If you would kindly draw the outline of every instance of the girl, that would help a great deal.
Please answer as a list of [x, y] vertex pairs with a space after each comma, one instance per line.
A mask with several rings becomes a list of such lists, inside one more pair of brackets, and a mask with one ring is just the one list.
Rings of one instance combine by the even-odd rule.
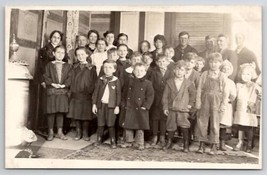
[[88, 33], [87, 37], [89, 42], [89, 44], [87, 46], [92, 53], [94, 53], [94, 52], [96, 49], [97, 42], [100, 37], [98, 31], [94, 30], [90, 30]]
[[142, 54], [149, 52], [149, 51], [151, 47], [149, 41], [145, 40], [141, 42], [139, 48], [139, 52]]
[[[232, 80], [228, 78], [227, 81], [228, 88], [229, 92], [228, 91], [229, 98], [227, 106], [226, 104], [226, 109], [224, 113], [222, 113], [220, 120], [220, 150], [225, 151], [226, 151], [225, 144], [226, 139], [227, 141], [226, 130], [226, 129], [231, 127], [232, 126], [233, 118], [233, 104], [236, 97], [236, 88], [235, 84]], [[221, 70], [227, 77], [231, 75], [233, 71], [233, 67], [231, 63], [227, 60], [225, 60], [222, 65], [221, 68]]]
[[87, 59], [90, 53], [88, 49], [84, 47], [80, 47], [75, 50], [75, 54], [79, 62], [79, 63], [75, 65], [72, 74], [71, 84], [70, 88], [71, 92], [71, 96], [69, 112], [67, 117], [75, 120], [76, 126], [76, 135], [74, 140], [81, 140], [81, 136], [85, 141], [89, 141], [88, 130], [89, 122], [93, 117], [91, 109], [92, 107], [92, 96], [94, 89], [97, 76], [96, 73], [96, 67], [87, 62]]
[[62, 131], [63, 125], [63, 115], [68, 112], [68, 87], [70, 86], [71, 80], [71, 67], [69, 64], [62, 61], [66, 53], [65, 47], [61, 46], [57, 46], [54, 51], [53, 53], [55, 57], [56, 60], [50, 62], [46, 65], [44, 77], [45, 84], [47, 85], [47, 107], [46, 111], [48, 116], [47, 115], [48, 125], [48, 136], [47, 140], [49, 141], [53, 140], [54, 134], [53, 130], [54, 126], [54, 121], [56, 117], [57, 128], [58, 130], [56, 137], [57, 137], [63, 140], [68, 140], [65, 136]]
[[[79, 63], [79, 62], [76, 57], [75, 55], [77, 54], [75, 52], [76, 48], [81, 47], [86, 47], [88, 41], [86, 36], [84, 35], [77, 35], [76, 39], [77, 38], [76, 44], [78, 45], [76, 47], [70, 50], [68, 54], [70, 58], [68, 62], [69, 64], [73, 65], [77, 63]], [[90, 57], [91, 53], [91, 52], [88, 52]]]
[[106, 31], [103, 35], [107, 42], [107, 45], [106, 50], [108, 50], [112, 48], [116, 48], [116, 46], [112, 43], [114, 43], [115, 35], [114, 33], [110, 31]]
[[163, 35], [159, 35], [159, 34], [154, 37], [154, 42], [155, 50], [151, 52], [153, 56], [152, 59], [153, 57], [153, 63], [152, 61], [151, 66], [152, 68], [156, 67], [156, 61], [155, 61], [158, 54], [162, 54], [160, 53], [164, 54], [165, 49], [166, 45], [166, 40], [164, 36]]
[[175, 53], [174, 48], [172, 47], [166, 47], [164, 54], [167, 56], [169, 62], [174, 62], [173, 58]]
[[107, 58], [107, 51], [106, 53], [107, 41], [103, 38], [102, 38], [98, 40], [96, 44], [97, 44], [97, 51], [91, 55], [91, 58], [92, 64], [96, 66], [97, 75], [99, 75], [100, 70], [103, 63]]
[[261, 88], [255, 83], [250, 80], [257, 78], [256, 77], [257, 75], [254, 67], [250, 64], [243, 64], [240, 69], [239, 76], [241, 78], [242, 82], [236, 84], [237, 92], [237, 99], [236, 108], [234, 116], [234, 120], [233, 124], [237, 125], [239, 129], [240, 130], [244, 131], [245, 134], [247, 138], [246, 147], [246, 152], [251, 152], [252, 148], [253, 130], [253, 128], [258, 126], [258, 123], [256, 113], [256, 102], [259, 97], [260, 99], [261, 92]]

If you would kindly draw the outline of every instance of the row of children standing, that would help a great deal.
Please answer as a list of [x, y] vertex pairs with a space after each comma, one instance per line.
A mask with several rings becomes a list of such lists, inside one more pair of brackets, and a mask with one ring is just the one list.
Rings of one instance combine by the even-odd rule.
[[[43, 78], [47, 91], [47, 107], [49, 132], [47, 140], [54, 140], [53, 125], [56, 117], [58, 130], [57, 137], [64, 140], [66, 138], [62, 131], [63, 113], [67, 113], [68, 117], [76, 120], [76, 133], [75, 140], [83, 139], [89, 140], [88, 130], [89, 122], [93, 117], [92, 111], [97, 117], [98, 125], [96, 146], [101, 145], [105, 126], [108, 127], [112, 148], [116, 148], [116, 143], [120, 142], [122, 147], [133, 146], [144, 150], [144, 131], [152, 129], [151, 145], [157, 145], [158, 139], [163, 149], [171, 149], [175, 130], [180, 126], [184, 140], [184, 152], [189, 152], [189, 141], [193, 134], [200, 142], [198, 152], [203, 154], [208, 131], [210, 135], [209, 140], [212, 146], [210, 154], [214, 154], [217, 144], [220, 143], [220, 149], [224, 151], [225, 130], [232, 125], [231, 105], [234, 101], [237, 93], [237, 100], [236, 115], [234, 119], [234, 123], [245, 127], [250, 141], [252, 128], [257, 126], [256, 115], [254, 115], [255, 103], [259, 89], [255, 83], [251, 82], [253, 69], [250, 64], [244, 65], [240, 72], [242, 83], [237, 84], [237, 92], [234, 83], [225, 75], [231, 75], [233, 68], [230, 62], [223, 61], [220, 53], [213, 53], [209, 55], [209, 70], [201, 73], [206, 61], [192, 52], [185, 54], [184, 60], [180, 60], [176, 62], [172, 59], [174, 55], [174, 49], [166, 46], [166, 40], [161, 34], [154, 37], [155, 52], [149, 53], [149, 42], [145, 41], [141, 44], [141, 52], [131, 52], [127, 45], [128, 36], [124, 34], [119, 34], [119, 45], [116, 47], [109, 42], [107, 35], [115, 35], [110, 32], [105, 33], [106, 39], [101, 39], [96, 31], [89, 31], [88, 36], [95, 34], [97, 39], [95, 40], [96, 50], [88, 49], [89, 46], [80, 46], [74, 50], [75, 57], [71, 59], [72, 66], [62, 61], [66, 56], [66, 49], [60, 45], [55, 47], [53, 53], [55, 60], [47, 64], [45, 68]], [[250, 91], [250, 96], [245, 99], [239, 91]], [[165, 141], [166, 130], [168, 132], [167, 145]], [[118, 120], [120, 127], [115, 127]], [[123, 131], [116, 136], [115, 132]], [[71, 94], [69, 99], [68, 94], [69, 89]]]

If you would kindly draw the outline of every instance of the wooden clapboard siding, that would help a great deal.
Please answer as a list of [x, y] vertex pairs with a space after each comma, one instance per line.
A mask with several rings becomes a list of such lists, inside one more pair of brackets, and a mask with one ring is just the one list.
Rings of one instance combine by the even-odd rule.
[[219, 34], [223, 33], [230, 36], [231, 34], [231, 17], [229, 14], [207, 13], [166, 13], [165, 22], [165, 34], [167, 38], [169, 44], [175, 47], [178, 43], [178, 34], [183, 31], [187, 31], [190, 35], [190, 44], [194, 47], [199, 51], [205, 50], [205, 43], [204, 39], [206, 35], [213, 35], [217, 36]]

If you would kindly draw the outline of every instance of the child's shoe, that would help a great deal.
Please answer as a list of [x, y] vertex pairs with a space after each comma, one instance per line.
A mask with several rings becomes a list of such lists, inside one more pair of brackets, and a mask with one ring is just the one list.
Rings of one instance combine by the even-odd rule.
[[199, 149], [198, 147], [197, 153], [203, 154], [205, 151], [205, 143], [204, 142], [200, 142]]
[[127, 148], [132, 147], [132, 143], [127, 142], [125, 142], [122, 144], [121, 145], [122, 148]]
[[97, 136], [97, 140], [94, 144], [95, 147], [99, 146], [101, 144], [102, 138], [99, 136]]
[[47, 139], [47, 141], [52, 141], [54, 138], [54, 133], [51, 131], [49, 131]]
[[166, 143], [165, 138], [165, 136], [160, 136], [160, 145], [161, 147], [165, 147]]
[[226, 141], [222, 140], [220, 141], [220, 145], [219, 149], [222, 151], [226, 151], [225, 142]]
[[166, 150], [172, 148], [172, 139], [168, 139], [167, 143], [165, 147], [163, 147], [163, 150]]
[[87, 129], [84, 129], [83, 132], [83, 138], [82, 136], [83, 140], [88, 141], [90, 140], [90, 136], [89, 138]]
[[158, 140], [158, 136], [153, 136], [151, 146], [156, 146]]
[[116, 143], [114, 138], [111, 138], [110, 141], [111, 141], [110, 145], [111, 143], [111, 148], [114, 149], [116, 149], [117, 148]]
[[239, 151], [242, 150], [243, 145], [243, 141], [239, 141], [238, 143], [233, 150], [235, 151]]
[[81, 139], [82, 135], [81, 133], [81, 129], [79, 128], [77, 128], [76, 131], [76, 135], [74, 139], [75, 140], [77, 141]]
[[144, 150], [145, 149], [144, 144], [139, 144], [137, 148], [139, 150]]
[[210, 155], [215, 155], [217, 151], [217, 147], [216, 144], [212, 144], [210, 152], [207, 153]]

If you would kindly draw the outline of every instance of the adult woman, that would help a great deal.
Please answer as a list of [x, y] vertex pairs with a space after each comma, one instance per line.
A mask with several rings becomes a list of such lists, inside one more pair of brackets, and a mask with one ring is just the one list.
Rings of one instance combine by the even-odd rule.
[[142, 54], [149, 52], [149, 51], [151, 47], [150, 43], [148, 42], [150, 41], [144, 40], [140, 42], [139, 48], [139, 52]]
[[92, 53], [96, 50], [96, 43], [97, 41], [100, 37], [98, 31], [97, 31], [93, 29], [94, 30], [91, 30], [89, 31], [87, 36], [89, 43], [87, 46]]
[[108, 50], [112, 48], [116, 48], [117, 47], [113, 44], [115, 39], [115, 34], [111, 31], [106, 31], [103, 35], [108, 44], [108, 47], [107, 45], [106, 50]]

